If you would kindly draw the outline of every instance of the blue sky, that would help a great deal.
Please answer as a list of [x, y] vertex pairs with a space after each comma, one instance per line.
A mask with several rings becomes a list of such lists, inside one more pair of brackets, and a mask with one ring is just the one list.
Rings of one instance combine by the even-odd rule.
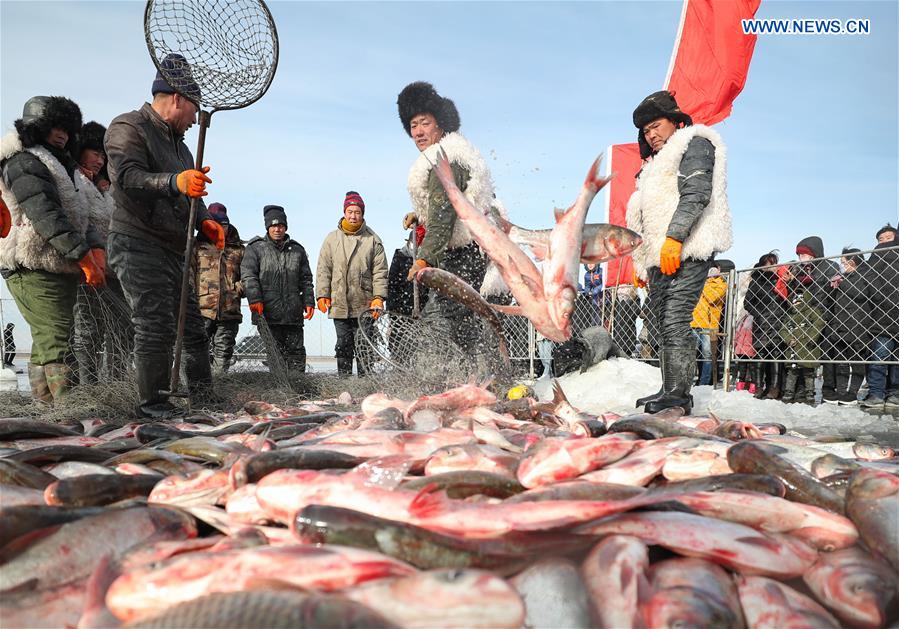
[[[205, 151], [213, 180], [207, 201], [222, 201], [245, 239], [262, 232], [261, 207], [272, 202], [287, 207], [290, 233], [316, 259], [321, 242], [340, 217], [344, 193], [352, 188], [364, 195], [368, 224], [382, 236], [389, 258], [404, 238], [399, 219], [410, 209], [405, 177], [418, 152], [396, 118], [396, 95], [408, 81], [427, 80], [458, 104], [464, 132], [489, 160], [500, 196], [517, 224], [535, 227], [550, 226], [553, 206], [571, 203], [592, 159], [611, 144], [635, 141], [630, 112], [645, 95], [662, 87], [673, 45], [682, 3], [678, 2], [270, 2], [279, 33], [282, 54], [274, 84], [262, 100], [247, 109], [214, 114]], [[757, 17], [870, 18], [870, 36], [759, 36], [746, 86], [730, 118], [717, 126], [729, 147], [729, 199], [734, 218], [735, 245], [727, 255], [740, 267], [751, 266], [760, 254], [776, 247], [789, 259], [802, 236], [822, 235], [828, 255], [848, 244], [868, 248], [879, 226], [899, 220], [897, 177], [897, 45], [899, 30], [896, 2], [763, 2]], [[78, 101], [86, 118], [104, 123], [148, 100], [154, 72], [142, 35], [143, 2], [1, 2], [0, 7], [0, 125], [8, 131], [26, 99], [36, 94], [61, 94]], [[603, 199], [597, 199], [588, 221], [603, 220]], [[196, 127], [186, 140], [194, 148]]]

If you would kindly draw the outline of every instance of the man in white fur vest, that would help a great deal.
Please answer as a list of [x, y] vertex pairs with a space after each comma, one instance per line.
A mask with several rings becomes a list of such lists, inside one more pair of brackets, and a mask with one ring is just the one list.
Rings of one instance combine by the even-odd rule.
[[[460, 122], [458, 111], [452, 100], [440, 96], [430, 83], [415, 82], [406, 86], [398, 96], [399, 116], [405, 130], [421, 153], [409, 171], [408, 188], [414, 210], [404, 217], [403, 225], [406, 230], [417, 223], [416, 236], [419, 242], [417, 256], [407, 276], [410, 281], [421, 268], [432, 266], [454, 273], [476, 290], [480, 290], [487, 267], [487, 259], [464, 225], [458, 220], [454, 209], [432, 168], [441, 149], [446, 153], [457, 185], [475, 206], [486, 213], [493, 207], [495, 197], [492, 176], [480, 152], [459, 132]], [[443, 323], [455, 342], [464, 350], [473, 350], [477, 346], [479, 331], [477, 319], [470, 309], [442, 295], [432, 294], [422, 313], [423, 317], [433, 318], [435, 325]]]
[[651, 413], [679, 406], [688, 414], [692, 411], [691, 388], [696, 370], [696, 344], [690, 326], [693, 311], [699, 299], [715, 253], [726, 251], [732, 245], [732, 228], [726, 193], [726, 148], [719, 134], [706, 125], [693, 125], [691, 117], [680, 110], [672, 94], [662, 90], [646, 97], [634, 111], [633, 121], [638, 130], [638, 141], [644, 164], [637, 177], [636, 188], [627, 205], [627, 227], [643, 235], [643, 245], [633, 253], [636, 276], [649, 285], [648, 310], [656, 320], [661, 336], [660, 360], [663, 384], [659, 393], [637, 400], [637, 407], [645, 403], [645, 411]]
[[83, 191], [91, 184], [78, 169], [69, 152], [71, 146], [76, 144], [83, 120], [78, 105], [64, 97], [35, 96], [25, 103], [22, 118], [15, 122], [15, 130], [4, 137], [0, 145], [1, 191], [3, 200], [9, 208], [12, 224], [8, 237], [0, 240], [0, 269], [23, 317], [31, 328], [32, 344], [29, 377], [33, 398], [43, 402], [58, 402], [70, 388], [71, 368], [65, 363], [73, 321], [73, 310], [79, 281], [82, 277], [90, 286], [99, 287], [105, 283], [105, 254], [102, 241], [90, 223], [89, 202]]

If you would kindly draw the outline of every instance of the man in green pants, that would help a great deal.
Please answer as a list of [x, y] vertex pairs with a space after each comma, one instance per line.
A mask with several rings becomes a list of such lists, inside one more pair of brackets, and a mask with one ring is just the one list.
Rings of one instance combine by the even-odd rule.
[[0, 271], [32, 333], [32, 347], [29, 375], [33, 398], [45, 402], [58, 401], [69, 389], [71, 370], [63, 361], [68, 351], [77, 286], [81, 275], [90, 286], [99, 287], [105, 283], [105, 253], [100, 239], [90, 223], [89, 202], [81, 191], [88, 183], [68, 151], [82, 126], [81, 111], [75, 103], [63, 97], [35, 96], [25, 103], [22, 118], [15, 122], [15, 130], [2, 139], [0, 192], [10, 212], [12, 223], [9, 235], [0, 241]]

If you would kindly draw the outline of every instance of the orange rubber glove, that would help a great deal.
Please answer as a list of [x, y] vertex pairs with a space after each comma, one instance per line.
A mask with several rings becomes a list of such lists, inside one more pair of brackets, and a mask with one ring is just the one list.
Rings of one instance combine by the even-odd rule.
[[106, 275], [106, 254], [104, 249], [98, 248], [94, 248], [90, 250], [94, 260], [94, 261], [98, 268], [103, 272], [104, 279]]
[[249, 304], [250, 311], [255, 314], [261, 316], [263, 315], [264, 307], [264, 303], [261, 301], [255, 302]]
[[216, 221], [211, 219], [208, 219], [201, 222], [201, 231], [208, 239], [214, 243], [217, 249], [223, 250], [225, 246], [225, 240], [226, 236], [224, 227]]
[[672, 238], [667, 237], [661, 249], [660, 262], [660, 269], [663, 274], [668, 275], [673, 275], [679, 269], [681, 262], [682, 243]]
[[413, 281], [416, 274], [420, 270], [429, 267], [428, 263], [422, 259], [416, 259], [413, 263], [407, 276], [407, 281]]
[[313, 316], [315, 311], [315, 307], [311, 306], [306, 306], [305, 309], [304, 319], [306, 320], [310, 320]]
[[98, 265], [96, 261], [92, 250], [91, 250], [77, 262], [84, 275], [86, 284], [95, 288], [102, 287], [105, 283], [105, 276], [103, 270]]
[[212, 183], [212, 180], [205, 174], [210, 171], [210, 167], [206, 166], [199, 170], [191, 169], [183, 171], [176, 176], [176, 184], [179, 190], [184, 194], [190, 197], [200, 197], [208, 195], [205, 189], [207, 183]]
[[370, 301], [369, 307], [372, 311], [372, 316], [375, 320], [379, 317], [384, 307], [383, 301], [380, 297], [375, 297]]
[[0, 198], [0, 238], [4, 238], [8, 236], [12, 225], [11, 215], [6, 204]]
[[322, 313], [327, 313], [331, 306], [332, 302], [330, 298], [326, 297], [322, 297], [317, 300], [318, 308]]
[[632, 283], [637, 288], [646, 288], [646, 282], [640, 278], [638, 274], [634, 272]]

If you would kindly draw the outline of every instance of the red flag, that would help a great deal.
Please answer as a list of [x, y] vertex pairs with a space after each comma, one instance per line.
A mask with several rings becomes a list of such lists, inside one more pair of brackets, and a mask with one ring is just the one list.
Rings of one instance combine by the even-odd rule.
[[664, 88], [674, 93], [680, 109], [690, 114], [695, 123], [712, 125], [726, 118], [731, 112], [733, 103], [745, 85], [751, 59], [757, 36], [743, 34], [741, 20], [753, 18], [762, 0], [685, 0], [677, 36]]
[[[610, 173], [614, 172], [615, 176], [608, 185], [607, 208], [607, 222], [615, 225], [626, 226], [626, 209], [628, 200], [635, 189], [635, 176], [643, 164], [639, 154], [639, 146], [635, 143], [614, 145], [610, 147], [608, 167]], [[621, 284], [630, 284], [633, 279], [633, 263], [630, 255], [625, 257], [607, 262], [605, 286], [609, 287]]]

